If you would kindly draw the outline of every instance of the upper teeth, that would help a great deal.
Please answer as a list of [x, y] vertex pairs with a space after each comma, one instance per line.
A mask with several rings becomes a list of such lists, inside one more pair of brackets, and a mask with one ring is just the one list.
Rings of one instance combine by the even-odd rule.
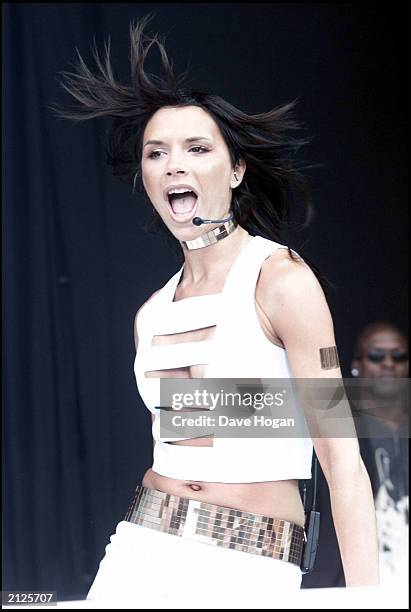
[[184, 188], [180, 188], [176, 189], [173, 189], [168, 192], [168, 196], [169, 195], [176, 193], [181, 193], [190, 192], [191, 190]]

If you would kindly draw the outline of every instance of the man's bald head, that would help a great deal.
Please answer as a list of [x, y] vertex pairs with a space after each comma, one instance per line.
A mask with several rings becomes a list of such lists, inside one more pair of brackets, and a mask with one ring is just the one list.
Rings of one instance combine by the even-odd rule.
[[354, 359], [361, 359], [367, 349], [370, 338], [385, 332], [401, 340], [401, 343], [407, 345], [408, 343], [408, 336], [395, 324], [388, 321], [376, 321], [365, 326], [358, 335], [355, 343], [354, 354]]

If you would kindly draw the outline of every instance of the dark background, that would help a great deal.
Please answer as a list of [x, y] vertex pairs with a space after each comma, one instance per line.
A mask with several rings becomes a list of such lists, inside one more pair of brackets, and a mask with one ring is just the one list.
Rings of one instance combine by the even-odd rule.
[[[3, 590], [57, 590], [60, 599], [85, 596], [117, 522], [123, 518], [133, 492], [152, 460], [151, 420], [138, 395], [133, 375], [133, 320], [137, 308], [177, 270], [177, 264], [164, 240], [142, 231], [150, 210], [146, 202], [112, 177], [104, 155], [105, 121], [75, 125], [55, 118], [47, 106], [52, 103], [72, 104], [57, 82], [57, 71], [70, 69], [77, 47], [86, 61], [90, 60], [89, 42], [95, 34], [99, 50], [111, 34], [113, 63], [119, 80], [129, 79], [129, 20], [153, 11], [157, 14], [147, 30], [167, 34], [166, 45], [177, 71], [185, 69], [188, 59], [195, 68], [195, 85], [215, 92], [247, 112], [257, 113], [299, 97], [296, 114], [313, 140], [300, 154], [307, 162], [321, 166], [309, 172], [317, 214], [309, 231], [290, 236], [290, 245], [310, 258], [337, 287], [328, 296], [344, 375], [348, 376], [353, 339], [363, 325], [378, 318], [393, 321], [407, 331], [408, 214], [405, 139], [407, 14], [404, 2], [379, 4], [321, 3], [173, 4], [100, 3], [96, 4], [3, 4], [4, 136], [3, 329], [4, 333], [3, 568]], [[149, 59], [155, 72], [159, 62], [156, 49]]]

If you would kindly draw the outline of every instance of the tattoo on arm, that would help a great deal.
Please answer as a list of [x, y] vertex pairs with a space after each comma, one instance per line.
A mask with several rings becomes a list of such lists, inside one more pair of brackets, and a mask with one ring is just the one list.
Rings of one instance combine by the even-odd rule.
[[337, 368], [340, 366], [337, 349], [336, 345], [331, 347], [320, 348], [320, 352], [321, 368], [327, 370]]

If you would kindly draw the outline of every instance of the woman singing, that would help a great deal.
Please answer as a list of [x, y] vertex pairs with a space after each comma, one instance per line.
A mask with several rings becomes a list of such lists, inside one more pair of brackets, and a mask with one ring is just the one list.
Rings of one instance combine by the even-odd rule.
[[[369, 478], [361, 459], [356, 437], [280, 438], [222, 438], [208, 435], [188, 438], [165, 438], [160, 435], [159, 383], [161, 378], [281, 378], [310, 379], [341, 378], [332, 320], [320, 282], [310, 265], [280, 241], [280, 231], [288, 214], [290, 189], [301, 184], [301, 177], [292, 163], [290, 153], [302, 143], [288, 134], [296, 126], [289, 116], [292, 104], [256, 115], [245, 114], [218, 96], [182, 87], [183, 77], [175, 77], [163, 44], [157, 37], [143, 40], [143, 30], [151, 16], [131, 26], [131, 86], [120, 85], [113, 77], [108, 46], [104, 64], [95, 51], [99, 74], [92, 74], [81, 58], [77, 73], [67, 73], [62, 85], [81, 105], [73, 111], [58, 111], [62, 117], [81, 120], [108, 115], [113, 121], [108, 152], [115, 175], [135, 186], [141, 183], [162, 229], [178, 244], [185, 261], [179, 270], [138, 309], [135, 319], [135, 375], [140, 396], [153, 416], [154, 460], [138, 488], [124, 520], [119, 522], [87, 597], [152, 597], [171, 603], [188, 594], [202, 602], [213, 596], [215, 602], [273, 601], [276, 589], [300, 589], [305, 518], [298, 480], [310, 478], [313, 446], [329, 485], [333, 517], [348, 586], [379, 584], [375, 515]], [[145, 73], [144, 62], [151, 44], [156, 43], [161, 53], [164, 75], [162, 79]]]

